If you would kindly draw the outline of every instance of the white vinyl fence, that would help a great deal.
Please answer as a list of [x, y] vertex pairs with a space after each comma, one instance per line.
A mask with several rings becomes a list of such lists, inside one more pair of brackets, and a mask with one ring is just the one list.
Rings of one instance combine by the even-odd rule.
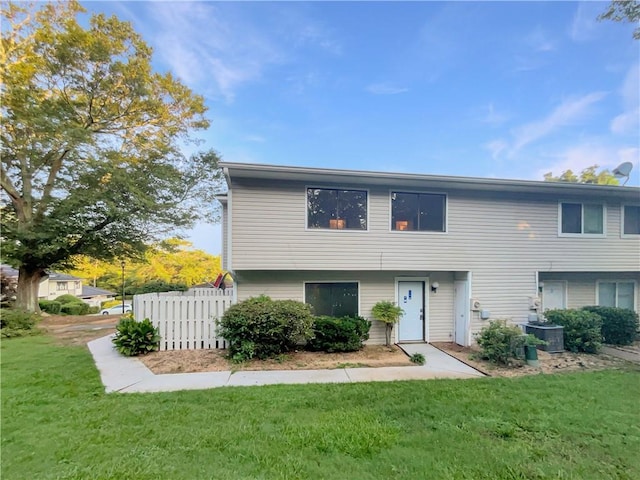
[[213, 349], [227, 348], [224, 339], [216, 335], [216, 322], [231, 305], [233, 297], [232, 289], [222, 290], [207, 288], [179, 292], [154, 293], [135, 295], [133, 299], [133, 310], [134, 318], [139, 321], [148, 318], [158, 328], [161, 337], [160, 350]]

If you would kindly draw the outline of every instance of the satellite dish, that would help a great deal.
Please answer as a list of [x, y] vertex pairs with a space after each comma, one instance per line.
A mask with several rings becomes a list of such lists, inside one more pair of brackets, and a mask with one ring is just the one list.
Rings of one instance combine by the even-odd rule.
[[614, 169], [612, 172], [615, 177], [619, 179], [626, 178], [625, 182], [621, 185], [623, 186], [627, 183], [631, 171], [634, 165], [630, 162], [624, 162]]

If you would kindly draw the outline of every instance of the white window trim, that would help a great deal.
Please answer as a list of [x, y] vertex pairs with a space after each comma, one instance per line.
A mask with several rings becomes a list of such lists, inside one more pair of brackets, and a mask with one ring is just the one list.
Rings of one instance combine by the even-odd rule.
[[302, 293], [303, 303], [307, 304], [306, 303], [306, 284], [321, 283], [333, 284], [338, 283], [356, 283], [358, 290], [358, 311], [357, 315], [365, 317], [361, 313], [361, 286], [359, 280], [304, 280], [302, 287]]
[[[605, 202], [588, 202], [572, 200], [562, 200], [558, 202], [558, 214], [557, 218], [558, 232], [558, 237], [581, 238], [606, 238], [607, 224], [607, 206]], [[575, 233], [562, 233], [562, 203], [580, 204], [582, 208], [582, 221], [581, 228], [584, 232], [584, 205], [601, 205], [603, 214], [603, 234]]]
[[600, 307], [600, 283], [616, 283], [615, 302], [617, 308], [618, 300], [618, 290], [617, 283], [633, 283], [633, 310], [636, 311], [637, 305], [637, 298], [638, 293], [637, 288], [637, 282], [633, 279], [619, 279], [600, 279], [596, 281], [596, 305]]
[[629, 206], [630, 207], [640, 207], [640, 205], [631, 203], [632, 204], [621, 204], [620, 209], [620, 238], [636, 239], [636, 240], [640, 238], [640, 234], [628, 234], [624, 233], [624, 223], [625, 207]]
[[[449, 197], [447, 193], [439, 191], [421, 191], [397, 189], [389, 189], [388, 200], [389, 205], [388, 212], [389, 213], [388, 220], [388, 224], [389, 232], [393, 234], [409, 235], [413, 234], [426, 235], [445, 235], [449, 233], [448, 231], [449, 201]], [[392, 221], [393, 217], [392, 210], [392, 197], [393, 193], [424, 194], [443, 195], [445, 199], [444, 231], [407, 230], [396, 230], [392, 228]]]
[[[366, 188], [362, 188], [350, 186], [320, 185], [310, 184], [312, 185], [306, 185], [304, 191], [305, 226], [305, 231], [316, 232], [336, 232], [359, 233], [365, 233], [369, 231], [370, 227], [370, 217], [369, 213], [370, 209], [370, 190]], [[366, 210], [366, 221], [367, 229], [345, 229], [317, 228], [309, 228], [308, 223], [308, 189], [320, 189], [361, 191], [366, 193], [367, 199]]]

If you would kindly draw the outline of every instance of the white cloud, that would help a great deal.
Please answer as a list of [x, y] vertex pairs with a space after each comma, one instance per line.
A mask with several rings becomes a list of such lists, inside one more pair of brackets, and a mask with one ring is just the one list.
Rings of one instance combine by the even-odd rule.
[[408, 92], [408, 88], [399, 87], [392, 84], [386, 83], [377, 83], [366, 86], [366, 91], [376, 95], [393, 95]]
[[564, 127], [582, 121], [587, 114], [590, 106], [600, 101], [607, 95], [606, 92], [594, 92], [577, 98], [572, 98], [564, 101], [549, 114], [541, 120], [520, 126], [513, 131], [513, 139], [511, 153], [514, 153], [523, 147], [539, 139], [551, 134]]
[[569, 28], [569, 35], [572, 40], [576, 42], [583, 42], [591, 40], [595, 38], [599, 23], [597, 20], [598, 15], [602, 13], [606, 9], [606, 5], [601, 2], [582, 2], [579, 3]]
[[636, 64], [629, 69], [622, 86], [619, 92], [622, 98], [624, 111], [613, 119], [610, 126], [611, 132], [620, 135], [637, 133], [640, 128], [640, 64]]
[[502, 139], [498, 139], [489, 142], [483, 145], [484, 148], [490, 152], [494, 160], [498, 158], [502, 152], [508, 148], [508, 143]]
[[509, 115], [505, 112], [500, 111], [496, 109], [493, 103], [489, 103], [486, 107], [483, 108], [484, 112], [484, 115], [481, 119], [482, 122], [487, 124], [494, 125], [499, 125], [504, 123], [509, 119]]

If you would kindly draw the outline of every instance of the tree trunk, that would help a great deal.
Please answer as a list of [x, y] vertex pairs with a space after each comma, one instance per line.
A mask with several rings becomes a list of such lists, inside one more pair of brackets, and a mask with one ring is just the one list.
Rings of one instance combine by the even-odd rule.
[[391, 346], [391, 335], [393, 327], [393, 324], [387, 323], [386, 324], [386, 332], [385, 330], [386, 336], [386, 346], [389, 347]]
[[42, 269], [37, 268], [33, 269], [24, 266], [20, 266], [19, 271], [16, 305], [16, 308], [26, 310], [32, 312], [40, 312], [38, 301], [38, 297], [40, 282], [46, 275], [46, 272]]

